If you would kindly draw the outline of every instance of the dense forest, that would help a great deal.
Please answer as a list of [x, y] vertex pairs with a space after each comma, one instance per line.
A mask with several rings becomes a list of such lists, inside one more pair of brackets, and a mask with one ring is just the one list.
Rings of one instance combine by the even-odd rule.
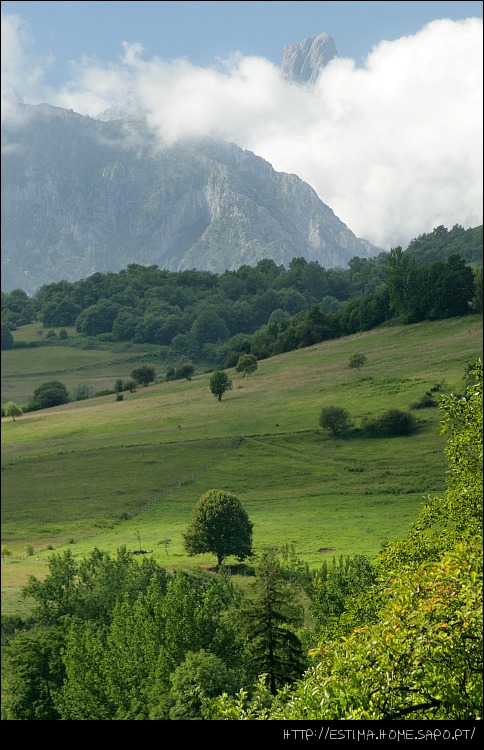
[[64, 342], [66, 335], [65, 327], [74, 326], [87, 347], [114, 342], [147, 345], [156, 361], [176, 368], [188, 361], [208, 370], [235, 366], [240, 356], [249, 353], [259, 359], [391, 323], [412, 323], [482, 312], [482, 226], [466, 230], [456, 224], [450, 231], [443, 227], [413, 240], [405, 251], [398, 247], [371, 259], [353, 258], [346, 269], [321, 267], [318, 263], [295, 257], [287, 269], [268, 259], [217, 275], [206, 271], [174, 272], [132, 264], [119, 273], [96, 273], [86, 279], [71, 283], [63, 281], [42, 286], [31, 298], [20, 288], [2, 294], [2, 349], [17, 346], [12, 333], [16, 328], [39, 319], [47, 333], [29, 346]]
[[[23, 593], [36, 603], [31, 618], [2, 617], [2, 720], [392, 720], [481, 720], [482, 712], [482, 362], [477, 361], [468, 373], [464, 397], [446, 396], [440, 402], [442, 432], [447, 435], [447, 489], [440, 497], [430, 497], [405, 539], [386, 543], [374, 561], [361, 556], [336, 560], [310, 572], [289, 546], [263, 554], [249, 590], [236, 586], [222, 564], [216, 574], [200, 570], [168, 572], [152, 559], [138, 559], [121, 547], [113, 557], [97, 549], [84, 559], [76, 560], [71, 551], [51, 554], [48, 576], [42, 581], [32, 576]], [[310, 625], [304, 615], [305, 609], [311, 613]]]

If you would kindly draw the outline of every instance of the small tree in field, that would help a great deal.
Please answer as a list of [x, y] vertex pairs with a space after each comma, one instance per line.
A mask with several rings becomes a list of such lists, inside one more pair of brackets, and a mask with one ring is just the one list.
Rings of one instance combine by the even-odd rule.
[[190, 556], [206, 553], [214, 553], [217, 557], [217, 566], [220, 566], [225, 558], [230, 555], [235, 555], [239, 560], [243, 560], [252, 554], [252, 531], [253, 525], [237, 497], [231, 493], [220, 490], [213, 489], [204, 493], [197, 502], [192, 512], [192, 517], [187, 530], [183, 535], [185, 548]]
[[221, 371], [217, 371], [211, 376], [209, 384], [211, 392], [217, 397], [218, 401], [221, 401], [223, 395], [227, 390], [231, 390], [232, 386], [232, 381], [225, 372]]
[[351, 425], [349, 414], [344, 408], [336, 406], [329, 406], [327, 407], [323, 407], [320, 414], [319, 422], [320, 426], [331, 431], [334, 436], [339, 436], [347, 433]]
[[134, 369], [131, 373], [131, 377], [139, 384], [146, 387], [155, 380], [156, 376], [155, 368], [149, 365], [142, 365]]
[[349, 367], [359, 369], [367, 362], [367, 358], [365, 354], [356, 352], [352, 354], [349, 359]]
[[251, 374], [256, 371], [258, 366], [257, 357], [252, 354], [242, 354], [239, 358], [236, 368], [236, 372], [242, 372], [244, 377]]
[[18, 405], [11, 401], [10, 401], [5, 405], [4, 410], [5, 416], [11, 416], [14, 422], [16, 416], [21, 416], [23, 412], [21, 408]]

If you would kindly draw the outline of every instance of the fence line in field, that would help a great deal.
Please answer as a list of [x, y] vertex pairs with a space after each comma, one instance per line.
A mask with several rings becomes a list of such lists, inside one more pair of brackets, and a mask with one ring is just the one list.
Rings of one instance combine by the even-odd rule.
[[[150, 499], [143, 501], [141, 505], [123, 513], [121, 517], [123, 520], [127, 520], [149, 510], [149, 508], [161, 500], [167, 497], [203, 474], [212, 466], [224, 459], [236, 448], [240, 446], [244, 438], [240, 436], [235, 438], [229, 438], [215, 439], [219, 442], [221, 440], [228, 445], [224, 451], [198, 469], [193, 471], [187, 476], [172, 484], [167, 487]], [[93, 518], [106, 515], [105, 511], [86, 515], [79, 513], [68, 514], [64, 513], [62, 519], [54, 517], [39, 517], [35, 513], [29, 512], [13, 514], [4, 514], [3, 521], [15, 521], [32, 520], [43, 523], [55, 523], [61, 520], [66, 521], [74, 521], [84, 519], [87, 517]]]

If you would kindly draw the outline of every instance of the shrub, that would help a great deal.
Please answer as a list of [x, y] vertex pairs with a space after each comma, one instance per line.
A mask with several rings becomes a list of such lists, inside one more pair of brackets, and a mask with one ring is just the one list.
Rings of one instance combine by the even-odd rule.
[[417, 428], [417, 421], [411, 413], [395, 409], [387, 411], [378, 417], [372, 418], [363, 418], [361, 425], [363, 433], [368, 437], [395, 437], [413, 434]]
[[31, 410], [36, 410], [48, 408], [68, 403], [70, 400], [69, 394], [65, 385], [59, 381], [49, 381], [36, 388], [29, 406]]
[[351, 422], [349, 414], [344, 408], [335, 405], [322, 408], [319, 419], [319, 425], [325, 429], [329, 429], [335, 437], [347, 433], [351, 426]]
[[350, 356], [349, 362], [349, 367], [359, 369], [367, 362], [367, 358], [365, 354], [361, 353], [355, 353]]
[[155, 368], [149, 365], [142, 365], [137, 368], [133, 369], [131, 373], [131, 378], [135, 380], [139, 384], [146, 387], [151, 383], [155, 381], [156, 376], [156, 372]]
[[418, 402], [415, 402], [410, 405], [410, 408], [415, 410], [415, 409], [438, 408], [438, 403], [429, 391], [420, 398]]

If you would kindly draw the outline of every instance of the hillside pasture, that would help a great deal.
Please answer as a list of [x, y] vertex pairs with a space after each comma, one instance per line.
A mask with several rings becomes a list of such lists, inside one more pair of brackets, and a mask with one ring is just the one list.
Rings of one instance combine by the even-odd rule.
[[[88, 387], [92, 396], [97, 392], [113, 388], [116, 380], [129, 378], [131, 372], [146, 355], [151, 356], [156, 347], [141, 347], [130, 344], [103, 345], [90, 342], [77, 334], [74, 328], [67, 328], [68, 338], [66, 342], [49, 344], [44, 341], [41, 346], [11, 349], [2, 351], [1, 404], [12, 401], [22, 406], [28, 404], [36, 387], [49, 380], [59, 380], [65, 384], [71, 396], [74, 397], [75, 389], [80, 385]], [[35, 342], [40, 339], [45, 341], [45, 331], [41, 338], [36, 333], [43, 330], [39, 323], [21, 327], [13, 332], [14, 342], [19, 343]], [[160, 371], [165, 369], [160, 364]]]
[[[135, 552], [140, 547], [167, 567], [214, 566], [214, 555], [186, 556], [182, 537], [197, 499], [209, 488], [222, 488], [236, 493], [254, 524], [254, 550], [257, 557], [266, 549], [294, 545], [297, 554], [314, 569], [328, 556], [363, 554], [373, 557], [385, 540], [404, 537], [421, 508], [424, 497], [445, 490], [445, 439], [440, 433], [438, 409], [415, 410], [420, 430], [411, 437], [366, 440], [358, 434], [336, 441], [317, 426], [322, 405], [337, 404], [347, 409], [356, 427], [363, 416], [380, 414], [391, 408], [406, 409], [437, 383], [444, 393], [462, 392], [466, 362], [482, 355], [482, 316], [474, 316], [412, 326], [384, 328], [324, 343], [259, 362], [258, 371], [248, 378], [228, 369], [234, 387], [218, 402], [209, 391], [209, 374], [198, 375], [191, 381], [162, 382], [126, 395], [120, 403], [111, 395], [26, 414], [15, 421], [2, 418], [2, 541], [13, 554], [2, 566], [2, 611], [13, 614], [22, 610], [20, 590], [32, 572], [42, 578], [53, 550], [68, 549], [82, 557], [95, 547], [113, 552], [122, 545]], [[369, 361], [359, 372], [347, 365], [353, 352], [364, 351]], [[26, 558], [27, 544], [34, 546], [35, 556]], [[51, 362], [45, 359], [45, 371], [52, 380]]]

